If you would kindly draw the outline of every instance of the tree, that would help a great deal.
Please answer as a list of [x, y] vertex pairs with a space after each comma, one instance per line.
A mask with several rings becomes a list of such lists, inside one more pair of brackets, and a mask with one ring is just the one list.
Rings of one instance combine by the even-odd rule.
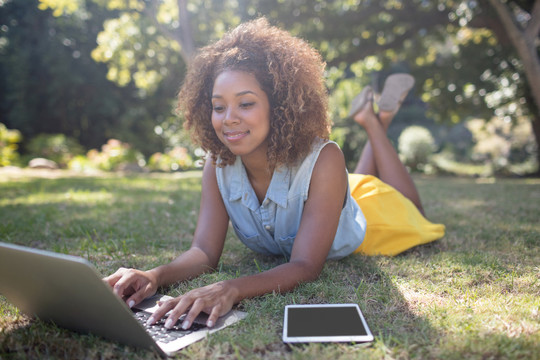
[[[505, 32], [498, 35], [498, 37], [504, 39], [506, 35], [518, 54], [522, 62], [523, 70], [527, 79], [526, 97], [531, 116], [533, 116], [532, 125], [537, 144], [540, 144], [540, 60], [538, 48], [540, 29], [540, 1], [517, 1], [513, 6], [513, 11], [504, 5], [502, 1], [498, 0], [489, 0], [489, 2], [497, 14], [503, 26]], [[540, 149], [537, 150], [538, 156], [538, 162], [540, 165]]]
[[[540, 24], [539, 1], [511, 0], [394, 0], [368, 1], [253, 0], [218, 1], [156, 0], [93, 0], [97, 4], [118, 12], [117, 18], [106, 21], [93, 54], [94, 59], [107, 63], [109, 69], [108, 78], [121, 85], [132, 83], [150, 93], [158, 83], [167, 77], [171, 68], [188, 63], [194, 49], [220, 37], [225, 30], [243, 21], [263, 15], [271, 21], [312, 42], [321, 52], [328, 63], [330, 89], [339, 88], [345, 79], [355, 77], [364, 85], [370, 81], [377, 85], [385, 77], [385, 71], [405, 70], [414, 74], [418, 80], [416, 90], [427, 104], [430, 116], [440, 121], [456, 123], [472, 116], [490, 118], [493, 114], [510, 119], [525, 115], [531, 118], [537, 143], [540, 143], [540, 119], [538, 103], [539, 72], [538, 39]], [[61, 13], [72, 11], [60, 0], [40, 0], [43, 7], [50, 7]], [[357, 88], [348, 85], [348, 97]], [[78, 0], [78, 6], [85, 6], [84, 0]], [[344, 109], [336, 117], [343, 116]]]
[[[91, 143], [96, 135], [105, 130], [91, 121], [114, 111], [113, 105], [97, 97], [96, 85], [114, 94], [113, 90], [105, 84], [96, 84], [100, 81], [99, 69], [94, 62], [84, 56], [85, 51], [90, 51], [93, 44], [87, 44], [87, 36], [91, 36], [91, 28], [77, 28], [84, 25], [74, 19], [64, 19], [57, 21], [49, 15], [37, 9], [37, 1], [23, 0], [4, 3], [0, 8], [0, 20], [2, 27], [0, 54], [0, 67], [3, 73], [2, 88], [5, 94], [0, 101], [3, 110], [0, 116], [0, 121], [20, 130], [26, 139], [40, 133], [54, 131], [77, 137], [75, 128], [85, 132], [86, 141]], [[86, 82], [85, 71], [95, 82]]]
[[[425, 1], [421, 0], [399, 1], [368, 1], [356, 2], [338, 1], [330, 2], [320, 1], [314, 2], [297, 0], [293, 2], [283, 2], [277, 20], [285, 27], [292, 30], [313, 42], [323, 54], [331, 70], [338, 73], [332, 86], [337, 86], [344, 77], [351, 76], [362, 78], [368, 73], [373, 75], [372, 82], [380, 87], [380, 82], [388, 69], [410, 71], [417, 79], [416, 90], [428, 105], [429, 115], [437, 120], [457, 123], [471, 116], [489, 118], [494, 115], [508, 119], [526, 116], [530, 118], [537, 144], [540, 144], [540, 120], [536, 94], [540, 88], [540, 60], [538, 54], [540, 19], [540, 1], [466, 0]], [[340, 102], [341, 108], [345, 108], [346, 102]], [[536, 156], [540, 164], [540, 150]]]
[[78, 11], [84, 11], [93, 3], [110, 11], [115, 11], [117, 16], [104, 21], [103, 28], [97, 39], [97, 46], [92, 53], [94, 60], [108, 64], [108, 79], [123, 87], [132, 82], [146, 93], [151, 94], [162, 80], [170, 76], [171, 69], [180, 67], [185, 70], [185, 66], [189, 61], [196, 49], [219, 37], [229, 28], [238, 24], [240, 20], [235, 7], [230, 5], [228, 1], [210, 0], [198, 1], [176, 0], [112, 0], [76, 0], [69, 2], [54, 0], [40, 0], [40, 9], [53, 9], [55, 16], [71, 15]]
[[[115, 14], [90, 3], [87, 9], [71, 16], [54, 17], [51, 11], [38, 10], [38, 0], [18, 0], [1, 3], [0, 8], [0, 85], [0, 122], [21, 131], [26, 143], [33, 137], [42, 133], [61, 133], [76, 139], [87, 148], [99, 147], [111, 137], [121, 134], [122, 140], [130, 142], [140, 150], [148, 154], [163, 148], [163, 138], [149, 136], [157, 124], [165, 106], [168, 110], [177, 85], [167, 95], [142, 105], [136, 88], [132, 85], [121, 88], [106, 79], [107, 65], [94, 62], [90, 55], [96, 44], [95, 40], [104, 21]], [[158, 91], [163, 92], [164, 81]]]

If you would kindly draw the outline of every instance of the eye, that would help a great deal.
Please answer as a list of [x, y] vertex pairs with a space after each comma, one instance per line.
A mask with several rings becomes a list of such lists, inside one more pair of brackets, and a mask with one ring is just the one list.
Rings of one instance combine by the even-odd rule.
[[213, 105], [213, 111], [215, 112], [219, 112], [217, 113], [224, 111], [225, 107], [223, 105], [219, 105], [215, 104], [217, 105]]
[[246, 109], [244, 108], [249, 108], [253, 106], [256, 103], [254, 102], [244, 102], [246, 103], [242, 103], [241, 102], [240, 107]]

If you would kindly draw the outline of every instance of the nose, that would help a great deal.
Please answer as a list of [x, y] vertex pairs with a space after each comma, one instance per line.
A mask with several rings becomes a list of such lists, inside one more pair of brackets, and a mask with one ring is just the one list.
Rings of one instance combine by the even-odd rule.
[[227, 125], [235, 124], [239, 122], [239, 119], [235, 110], [233, 107], [228, 107], [228, 109], [226, 111], [224, 119], [224, 124]]

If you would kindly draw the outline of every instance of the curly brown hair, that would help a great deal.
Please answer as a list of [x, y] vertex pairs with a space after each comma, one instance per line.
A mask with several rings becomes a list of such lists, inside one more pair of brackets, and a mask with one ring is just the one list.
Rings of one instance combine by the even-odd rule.
[[285, 31], [270, 25], [266, 19], [261, 18], [242, 24], [226, 34], [222, 39], [201, 49], [191, 63], [178, 96], [178, 112], [184, 116], [186, 129], [190, 130], [193, 140], [211, 155], [214, 165], [220, 157], [220, 166], [230, 165], [237, 159], [218, 138], [212, 126], [211, 120], [212, 108], [211, 97], [215, 79], [221, 73], [228, 70], [243, 71], [254, 75], [269, 99], [270, 107], [270, 127], [268, 151], [267, 155], [270, 166], [288, 165], [293, 164], [307, 155], [315, 138], [328, 139], [330, 130], [330, 123], [327, 112], [328, 106], [328, 95], [325, 87], [323, 74], [325, 65], [319, 53], [305, 41], [291, 35]]

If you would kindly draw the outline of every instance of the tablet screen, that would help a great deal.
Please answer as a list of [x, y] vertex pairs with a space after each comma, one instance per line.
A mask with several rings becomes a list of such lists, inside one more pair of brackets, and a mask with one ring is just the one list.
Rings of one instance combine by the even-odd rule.
[[285, 311], [283, 337], [283, 342], [361, 342], [372, 341], [373, 337], [357, 304], [321, 304], [313, 305], [290, 305], [286, 306]]

